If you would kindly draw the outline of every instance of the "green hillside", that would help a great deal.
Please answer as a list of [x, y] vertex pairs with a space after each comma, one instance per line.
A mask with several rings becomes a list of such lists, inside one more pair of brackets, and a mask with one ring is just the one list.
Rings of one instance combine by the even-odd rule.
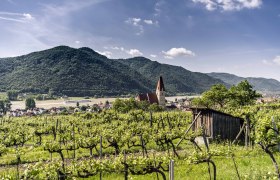
[[152, 82], [156, 82], [158, 77], [161, 75], [164, 77], [165, 86], [168, 91], [176, 93], [189, 92], [196, 93], [200, 93], [208, 89], [213, 85], [219, 83], [225, 84], [223, 81], [213, 78], [205, 74], [196, 72], [192, 72], [187, 70], [182, 67], [169, 65], [165, 64], [161, 64], [155, 61], [152, 61], [146, 58], [142, 57], [136, 57], [136, 58], [117, 60], [120, 62], [139, 72], [141, 74], [152, 81]]
[[60, 46], [55, 48], [39, 52], [32, 53], [27, 55], [13, 58], [0, 59], [0, 88], [3, 91], [13, 89], [25, 92], [37, 92], [46, 93], [50, 90], [60, 94], [65, 94], [71, 96], [102, 95], [117, 95], [150, 91], [151, 82], [135, 71], [122, 64], [106, 58], [106, 57], [99, 54], [88, 48], [75, 49], [64, 46]]
[[116, 60], [110, 59], [100, 54], [89, 48], [81, 48], [77, 49], [64, 46], [59, 46], [54, 48], [17, 57], [0, 59], [0, 91], [15, 90], [23, 92], [47, 93], [50, 91], [60, 95], [77, 96], [113, 96], [142, 93], [154, 91], [156, 86], [157, 81], [160, 75], [162, 75], [165, 83], [166, 89], [168, 95], [174, 95], [180, 93], [200, 93], [208, 89], [211, 85], [224, 82], [213, 78], [205, 74], [193, 72], [187, 70], [181, 67], [163, 64], [141, 57], [137, 57], [129, 59]]

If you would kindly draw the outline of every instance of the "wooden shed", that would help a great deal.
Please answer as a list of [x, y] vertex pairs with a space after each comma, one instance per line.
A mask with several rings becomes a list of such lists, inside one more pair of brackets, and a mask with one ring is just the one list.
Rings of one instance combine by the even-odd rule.
[[205, 133], [208, 138], [226, 140], [234, 140], [240, 131], [241, 128], [244, 122], [244, 120], [240, 118], [232, 116], [228, 114], [214, 110], [206, 108], [191, 108], [193, 115], [193, 120], [197, 119], [196, 120], [192, 128], [195, 132], [196, 131], [201, 129], [204, 123]]

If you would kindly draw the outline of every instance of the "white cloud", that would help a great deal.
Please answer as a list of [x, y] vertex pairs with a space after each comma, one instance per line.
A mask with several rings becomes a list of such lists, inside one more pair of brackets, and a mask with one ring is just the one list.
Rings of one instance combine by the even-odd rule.
[[0, 12], [0, 19], [8, 21], [11, 21], [23, 23], [33, 20], [34, 18], [31, 14], [27, 13], [22, 13], [24, 14], [20, 13], [4, 12]]
[[151, 20], [144, 20], [144, 24], [145, 23], [149, 25], [153, 25], [153, 21]]
[[136, 35], [140, 35], [143, 34], [144, 30], [143, 25], [140, 24], [141, 20], [142, 22], [141, 18], [128, 18], [125, 22], [125, 23], [130, 24], [137, 28], [138, 29], [138, 33], [137, 31]]
[[141, 23], [141, 18], [128, 18], [125, 22], [129, 24], [132, 24], [134, 26], [139, 26], [140, 21]]
[[140, 35], [144, 33], [144, 28], [145, 26], [143, 25], [156, 25], [156, 27], [159, 23], [158, 21], [154, 21], [150, 19], [144, 19], [144, 20], [138, 17], [139, 18], [135, 18], [135, 17], [133, 18], [127, 18], [129, 19], [125, 20], [125, 23], [133, 26], [137, 29], [137, 31], [136, 35]]
[[115, 50], [119, 50], [121, 48], [117, 47], [111, 47], [111, 49]]
[[112, 47], [105, 47], [107, 48], [103, 47], [106, 49], [110, 49], [114, 50], [125, 51], [125, 48], [123, 47], [114, 46]]
[[47, 15], [48, 14], [51, 16], [64, 16], [72, 12], [78, 11], [84, 8], [89, 7], [96, 4], [100, 3], [107, 0], [87, 0], [79, 1], [79, 3], [78, 4], [76, 0], [66, 0], [64, 4], [60, 5], [54, 4], [48, 4], [42, 5], [46, 8], [44, 9]]
[[113, 53], [109, 51], [105, 51], [103, 52], [97, 51], [98, 53], [102, 55], [108, 57], [106, 58], [111, 58], [112, 54]]
[[280, 55], [276, 56], [275, 57], [275, 58], [271, 60], [265, 60], [267, 59], [262, 60], [262, 63], [265, 65], [280, 65]]
[[252, 9], [259, 8], [262, 4], [262, 0], [191, 0], [195, 3], [199, 3], [204, 5], [207, 10], [211, 11], [215, 10], [220, 9], [224, 11], [231, 11], [245, 9], [243, 8]]
[[166, 4], [165, 0], [159, 0], [155, 3], [154, 8], [154, 12], [155, 10], [154, 16], [157, 17], [161, 16], [163, 10], [162, 9], [165, 4]]
[[273, 60], [273, 62], [277, 64], [278, 65], [280, 65], [280, 56], [276, 56]]
[[132, 56], [141, 56], [144, 54], [142, 52], [137, 49], [131, 49], [128, 51], [126, 52]]
[[27, 13], [24, 13], [23, 15], [24, 19], [29, 20], [35, 19], [34, 18], [31, 14]]
[[76, 44], [80, 44], [81, 42], [78, 40], [75, 41]]
[[153, 58], [156, 58], [158, 56], [154, 54], [149, 55]]
[[164, 58], [168, 59], [172, 59], [176, 57], [183, 56], [189, 56], [194, 57], [195, 55], [195, 53], [190, 50], [188, 50], [184, 48], [180, 47], [182, 48], [172, 48], [169, 50], [165, 52], [166, 51], [162, 51], [163, 55], [164, 53]]
[[204, 4], [206, 9], [210, 11], [212, 11], [216, 9], [217, 8], [217, 4], [212, 1], [213, 0], [191, 0], [195, 3], [199, 3]]
[[[136, 56], [143, 56], [143, 53], [139, 50], [134, 48], [130, 49], [127, 49], [121, 46], [108, 46], [104, 47], [105, 51], [103, 52], [98, 52], [101, 54], [111, 58], [112, 55], [114, 55], [114, 58], [118, 56], [121, 58], [122, 58], [128, 55], [135, 57]], [[110, 49], [111, 51], [111, 52], [109, 51]]]
[[0, 12], [0, 24], [3, 25], [3, 23], [8, 24], [4, 27], [0, 28], [0, 32], [7, 35], [1, 37], [2, 41], [0, 43], [0, 57], [6, 57], [20, 55], [53, 47], [62, 44], [75, 47], [78, 46], [75, 40], [80, 40], [84, 46], [95, 48], [108, 44], [111, 40], [111, 37], [96, 35], [82, 29], [73, 29], [70, 25], [73, 20], [74, 13], [81, 11], [85, 8], [94, 6], [108, 0], [84, 0], [78, 3], [76, 0], [69, 0], [61, 2], [42, 2], [37, 6], [36, 15], [30, 12], [11, 13], [11, 12]]

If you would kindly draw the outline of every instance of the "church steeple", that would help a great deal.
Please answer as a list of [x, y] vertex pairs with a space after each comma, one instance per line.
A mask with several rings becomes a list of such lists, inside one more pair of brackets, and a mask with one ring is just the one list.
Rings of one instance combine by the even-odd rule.
[[162, 76], [160, 76], [160, 77], [157, 84], [156, 93], [158, 100], [158, 104], [161, 106], [165, 107], [165, 89]]
[[165, 91], [165, 89], [162, 77], [161, 75], [160, 77], [157, 84], [157, 90], [161, 91]]

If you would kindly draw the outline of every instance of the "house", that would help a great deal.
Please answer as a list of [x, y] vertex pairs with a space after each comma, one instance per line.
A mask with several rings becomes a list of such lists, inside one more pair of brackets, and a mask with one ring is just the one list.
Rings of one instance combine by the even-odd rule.
[[208, 138], [212, 139], [229, 140], [234, 140], [237, 136], [244, 122], [244, 120], [240, 118], [232, 116], [228, 114], [214, 110], [206, 108], [189, 108], [192, 112], [193, 116], [193, 121], [196, 120], [192, 128], [195, 131], [201, 130], [202, 126], [204, 125], [205, 130], [205, 134]]
[[136, 100], [141, 101], [147, 101], [151, 104], [155, 103], [161, 106], [165, 107], [166, 100], [165, 99], [165, 89], [162, 76], [161, 75], [157, 83], [156, 92], [152, 93], [139, 94], [136, 98]]

